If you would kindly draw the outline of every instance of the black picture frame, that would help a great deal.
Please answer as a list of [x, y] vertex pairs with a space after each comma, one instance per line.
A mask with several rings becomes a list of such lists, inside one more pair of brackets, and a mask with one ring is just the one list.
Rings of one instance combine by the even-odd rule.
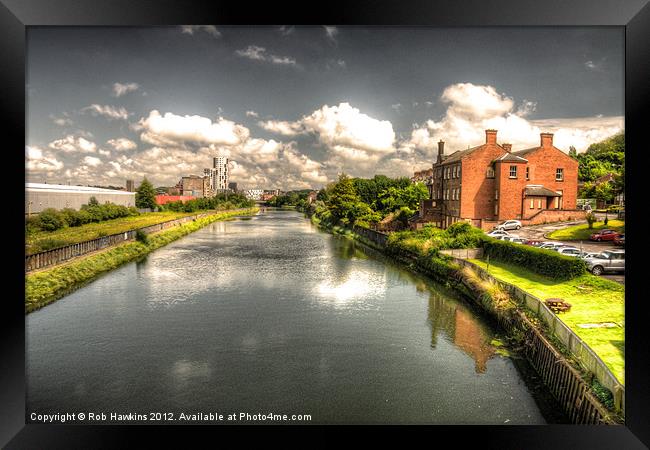
[[[628, 248], [628, 274], [626, 286], [626, 424], [622, 426], [549, 425], [545, 426], [454, 426], [414, 427], [408, 430], [410, 438], [421, 438], [433, 445], [450, 440], [455, 446], [473, 440], [484, 448], [517, 449], [555, 448], [626, 449], [646, 448], [650, 443], [649, 409], [650, 397], [647, 362], [650, 358], [647, 318], [642, 282], [644, 267], [640, 266], [642, 210], [644, 154], [648, 152], [643, 140], [645, 128], [644, 114], [650, 94], [650, 7], [647, 0], [575, 0], [570, 2], [559, 0], [501, 0], [488, 2], [483, 0], [445, 1], [330, 1], [317, 8], [311, 3], [298, 4], [267, 2], [252, 6], [247, 2], [160, 0], [0, 0], [0, 112], [5, 131], [12, 144], [4, 147], [5, 173], [18, 181], [7, 182], [6, 201], [9, 209], [5, 221], [5, 286], [0, 319], [0, 445], [7, 449], [30, 448], [116, 448], [133, 446], [135, 438], [145, 438], [145, 447], [179, 442], [186, 446], [190, 438], [220, 437], [233, 427], [185, 426], [141, 426], [25, 425], [25, 396], [24, 275], [21, 260], [24, 256], [24, 246], [20, 238], [24, 233], [24, 225], [18, 212], [24, 199], [16, 192], [22, 192], [24, 155], [18, 148], [25, 146], [25, 27], [44, 25], [85, 25], [132, 26], [200, 24], [265, 25], [272, 24], [442, 26], [625, 26], [625, 124], [628, 153], [626, 198], [627, 234], [640, 245]], [[361, 427], [380, 439], [404, 427]], [[319, 443], [324, 443], [331, 428], [307, 426], [301, 430], [319, 432]], [[293, 427], [264, 427], [265, 433], [274, 436]], [[250, 436], [249, 429], [239, 429], [239, 444], [246, 444]]]

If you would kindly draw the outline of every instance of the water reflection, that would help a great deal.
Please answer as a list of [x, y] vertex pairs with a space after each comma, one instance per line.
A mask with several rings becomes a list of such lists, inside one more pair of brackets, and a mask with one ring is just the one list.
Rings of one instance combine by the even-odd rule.
[[438, 336], [444, 332], [455, 345], [474, 360], [476, 373], [483, 374], [487, 369], [487, 362], [495, 353], [495, 348], [491, 345], [492, 335], [487, 328], [481, 325], [473, 314], [465, 307], [444, 297], [440, 293], [432, 291], [429, 299], [428, 322], [431, 328], [431, 347], [436, 348]]

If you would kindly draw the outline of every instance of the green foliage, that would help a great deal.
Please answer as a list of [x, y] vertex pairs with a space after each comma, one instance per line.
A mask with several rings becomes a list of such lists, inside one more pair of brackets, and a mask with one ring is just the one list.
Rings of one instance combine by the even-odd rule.
[[568, 280], [583, 275], [586, 271], [586, 266], [584, 261], [578, 258], [562, 255], [554, 251], [488, 238], [483, 241], [484, 256], [526, 268], [531, 271], [555, 280]]
[[597, 219], [594, 213], [590, 212], [588, 213], [587, 213], [585, 217], [587, 221], [589, 230], [590, 229], [593, 229], [593, 225], [596, 221]]
[[448, 249], [475, 248], [482, 246], [483, 242], [488, 239], [481, 229], [473, 227], [468, 223], [464, 222], [457, 222], [445, 230], [442, 230], [431, 225], [427, 225], [420, 229], [415, 231], [403, 231], [390, 234], [387, 241], [387, 250], [392, 253], [404, 256], [412, 255], [419, 256], [435, 256], [439, 254], [439, 250]]
[[307, 204], [307, 197], [309, 196], [310, 190], [301, 190], [297, 191], [293, 191], [283, 195], [279, 195], [272, 198], [266, 202], [267, 205], [275, 207], [292, 206], [298, 207], [299, 209], [304, 208]]
[[39, 229], [47, 231], [53, 231], [63, 227], [66, 224], [64, 215], [60, 212], [52, 208], [47, 208], [41, 212], [38, 216], [38, 220], [37, 224]]
[[189, 213], [204, 210], [222, 210], [238, 208], [246, 208], [254, 206], [255, 202], [247, 198], [242, 194], [219, 194], [213, 197], [206, 197], [193, 199], [185, 202], [180, 201], [165, 203], [164, 210], [179, 212], [187, 212]]
[[[594, 181], [603, 176], [612, 172], [615, 176], [615, 181], [609, 189], [620, 192], [624, 189], [625, 157], [625, 135], [621, 133], [589, 146], [585, 152], [575, 156], [579, 163], [579, 180], [586, 183], [584, 188], [581, 192], [581, 197], [591, 197], [592, 190], [595, 188]], [[601, 195], [610, 195], [601, 191]]]
[[57, 239], [45, 239], [39, 242], [40, 251], [45, 251], [64, 246], [68, 244], [65, 241]]
[[136, 241], [141, 243], [145, 244], [145, 245], [149, 243], [149, 235], [141, 230], [137, 230], [136, 233]]
[[135, 199], [137, 208], [146, 208], [155, 209], [157, 205], [155, 200], [156, 192], [153, 186], [146, 177], [145, 177], [136, 191]]
[[92, 196], [93, 197], [90, 197], [88, 205], [91, 206], [98, 206], [99, 204], [98, 199], [97, 201], [96, 197]]

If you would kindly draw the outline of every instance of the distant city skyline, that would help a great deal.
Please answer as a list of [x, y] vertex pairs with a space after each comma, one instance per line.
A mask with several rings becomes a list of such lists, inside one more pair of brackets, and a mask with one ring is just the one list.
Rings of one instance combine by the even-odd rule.
[[320, 188], [343, 172], [364, 178], [379, 173], [391, 176], [411, 176], [415, 170], [426, 169], [435, 159], [438, 140], [444, 140], [447, 153], [483, 143], [485, 128], [499, 129], [498, 141], [512, 143], [514, 151], [538, 144], [540, 131], [555, 132], [554, 145], [567, 152], [572, 145], [582, 152], [590, 145], [624, 129], [624, 30], [618, 27], [446, 28], [408, 27], [243, 27], [210, 25], [162, 27], [37, 27], [28, 29], [26, 173], [29, 182], [41, 182], [123, 186], [128, 178], [139, 182], [145, 176], [156, 185], [173, 186], [181, 176], [201, 175], [217, 155], [231, 159], [230, 179], [241, 188], [284, 189]]

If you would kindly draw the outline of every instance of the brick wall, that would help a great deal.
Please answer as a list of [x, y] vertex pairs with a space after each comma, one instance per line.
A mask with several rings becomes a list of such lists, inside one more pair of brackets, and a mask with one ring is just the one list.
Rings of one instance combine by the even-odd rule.
[[549, 210], [543, 210], [533, 217], [529, 219], [521, 220], [523, 226], [547, 223], [580, 220], [586, 220], [586, 212], [583, 210], [557, 210], [551, 209]]
[[[499, 197], [498, 201], [499, 207], [497, 218], [501, 220], [521, 219], [522, 215], [522, 207], [523, 193], [527, 182], [525, 178], [525, 170], [526, 164], [523, 162], [504, 161], [495, 163], [496, 169], [497, 185], [496, 187], [499, 191]], [[510, 178], [510, 166], [517, 166], [517, 178]]]
[[501, 156], [505, 153], [503, 149], [495, 144], [486, 144], [481, 148], [476, 150], [462, 160], [462, 185], [461, 198], [460, 217], [464, 218], [479, 219], [490, 219], [494, 217], [495, 192], [495, 182], [496, 178], [486, 178], [487, 170], [490, 166], [493, 160]]
[[[576, 208], [578, 173], [578, 162], [557, 148], [550, 145], [539, 149], [524, 155], [529, 162], [530, 170], [530, 179], [527, 184], [540, 184], [549, 189], [556, 191], [562, 191], [563, 196], [562, 199], [561, 209], [574, 210]], [[564, 168], [564, 181], [556, 181], [555, 177], [557, 168]]]

